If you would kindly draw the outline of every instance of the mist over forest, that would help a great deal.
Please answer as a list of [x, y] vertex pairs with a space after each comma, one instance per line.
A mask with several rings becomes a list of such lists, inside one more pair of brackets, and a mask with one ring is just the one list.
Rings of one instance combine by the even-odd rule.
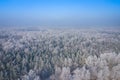
[[0, 0], [0, 80], [120, 80], [120, 0]]

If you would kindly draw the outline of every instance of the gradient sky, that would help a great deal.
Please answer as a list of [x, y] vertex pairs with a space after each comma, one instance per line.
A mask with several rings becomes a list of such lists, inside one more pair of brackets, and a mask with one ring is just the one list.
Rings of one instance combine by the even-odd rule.
[[79, 26], [116, 26], [120, 27], [120, 0], [0, 0], [0, 26], [4, 27], [5, 26], [9, 27], [10, 26], [75, 26], [81, 27]]

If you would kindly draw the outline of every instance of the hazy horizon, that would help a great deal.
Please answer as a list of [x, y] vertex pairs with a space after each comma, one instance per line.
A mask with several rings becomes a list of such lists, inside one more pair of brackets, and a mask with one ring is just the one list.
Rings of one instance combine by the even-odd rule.
[[23, 27], [27, 28], [28, 27], [46, 27], [53, 28], [51, 27], [58, 28], [63, 27], [63, 28], [67, 26], [68, 28], [71, 27], [79, 28], [84, 27], [92, 27], [90, 26], [97, 27], [115, 27], [119, 28], [120, 26], [120, 1], [118, 0], [79, 0], [40, 0], [0, 0], [0, 27], [10, 28], [17, 27], [15, 28]]
[[120, 80], [120, 0], [0, 0], [0, 80]]

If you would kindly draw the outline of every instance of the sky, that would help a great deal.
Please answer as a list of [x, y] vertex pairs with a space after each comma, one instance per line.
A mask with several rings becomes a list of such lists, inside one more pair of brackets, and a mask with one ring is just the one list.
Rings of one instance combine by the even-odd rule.
[[46, 26], [52, 26], [56, 27], [67, 26], [77, 27], [90, 26], [107, 26], [120, 27], [120, 0], [0, 0], [0, 27], [10, 27], [14, 26], [18, 27], [23, 26], [27, 27], [30, 26], [37, 26], [41, 27]]

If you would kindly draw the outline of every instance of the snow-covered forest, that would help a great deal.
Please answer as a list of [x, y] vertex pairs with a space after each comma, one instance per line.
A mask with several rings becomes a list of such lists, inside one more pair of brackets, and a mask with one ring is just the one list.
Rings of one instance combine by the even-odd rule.
[[120, 30], [105, 30], [95, 29], [97, 30], [89, 29], [44, 29], [42, 30], [0, 30], [0, 80], [120, 80]]

